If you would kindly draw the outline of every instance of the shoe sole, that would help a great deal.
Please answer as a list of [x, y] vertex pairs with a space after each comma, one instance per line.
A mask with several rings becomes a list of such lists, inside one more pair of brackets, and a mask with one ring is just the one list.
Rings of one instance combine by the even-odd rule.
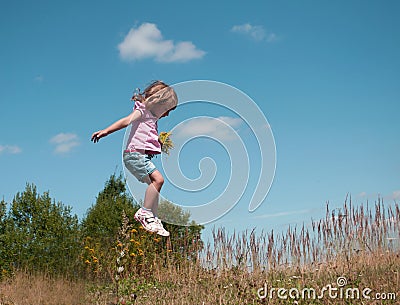
[[170, 233], [168, 231], [164, 231], [168, 233], [164, 233], [160, 230], [156, 232], [158, 233], [157, 234], [161, 236], [166, 237], [170, 236]]
[[140, 223], [141, 223], [142, 227], [147, 231], [152, 233], [156, 233], [159, 231], [157, 230], [152, 230], [147, 228], [145, 223], [143, 218], [142, 220], [141, 217], [139, 217], [135, 215], [134, 214], [134, 219]]

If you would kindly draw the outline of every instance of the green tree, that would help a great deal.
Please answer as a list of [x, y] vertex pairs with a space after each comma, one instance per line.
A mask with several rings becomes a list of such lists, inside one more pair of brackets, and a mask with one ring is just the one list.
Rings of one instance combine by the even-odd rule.
[[170, 233], [170, 243], [173, 251], [178, 254], [190, 259], [196, 259], [198, 252], [202, 249], [203, 245], [201, 238], [201, 232], [204, 228], [204, 226], [196, 224], [194, 221], [190, 221], [190, 213], [184, 210], [180, 207], [166, 200], [162, 200], [159, 205], [158, 215], [164, 221], [164, 226]]
[[121, 225], [121, 215], [125, 213], [131, 220], [139, 207], [128, 193], [126, 189], [126, 185], [121, 173], [119, 176], [113, 174], [106, 182], [103, 190], [98, 193], [95, 204], [89, 208], [82, 222], [81, 226], [83, 246], [81, 251], [81, 258], [87, 268], [87, 275], [91, 275], [96, 274], [97, 277], [103, 277], [112, 274], [114, 268], [110, 263], [113, 259], [119, 229]]
[[[127, 264], [125, 270], [129, 270], [133, 274], [143, 274], [143, 270], [150, 271], [149, 266], [155, 262], [157, 257], [162, 256], [166, 253], [171, 253], [180, 259], [183, 257], [192, 259], [196, 257], [201, 245], [200, 233], [203, 227], [190, 222], [190, 215], [177, 206], [165, 200], [161, 201], [159, 207], [160, 218], [164, 220], [164, 224], [171, 233], [171, 238], [162, 238], [156, 234], [152, 234], [143, 230], [138, 222], [134, 221], [134, 214], [140, 207], [127, 192], [125, 183], [121, 174], [117, 177], [114, 173], [105, 184], [104, 188], [98, 195], [95, 204], [88, 211], [82, 223], [83, 241], [82, 258], [90, 274], [96, 273], [98, 277], [109, 277], [115, 280], [116, 264], [117, 258], [122, 264], [122, 259]], [[172, 225], [165, 222], [166, 221], [181, 225]], [[122, 257], [120, 252], [124, 253]]]
[[[53, 200], [49, 197], [49, 192], [44, 192], [41, 196], [37, 192], [37, 188], [32, 184], [27, 184], [24, 192], [16, 194], [12, 202], [10, 211], [8, 217], [4, 219], [3, 236], [2, 241], [7, 246], [13, 257], [12, 263], [14, 268], [21, 269], [26, 269], [32, 271], [46, 271], [52, 273], [72, 273], [76, 272], [76, 264], [79, 251], [79, 227], [77, 215], [71, 215], [71, 208]], [[4, 207], [2, 213], [4, 216]]]
[[[6, 203], [3, 198], [3, 200], [0, 203], [0, 225], [3, 225], [6, 215]], [[2, 227], [3, 226], [0, 226], [0, 231]]]
[[181, 226], [185, 226], [189, 224], [190, 218], [190, 214], [188, 211], [184, 211], [183, 209], [167, 200], [161, 200], [159, 206], [158, 212], [160, 219], [167, 223]]
[[89, 208], [82, 222], [82, 230], [84, 237], [88, 237], [95, 238], [97, 242], [101, 242], [103, 247], [109, 248], [114, 242], [119, 228], [121, 224], [121, 217], [123, 210], [132, 220], [134, 214], [139, 207], [134, 201], [132, 197], [127, 193], [126, 186], [121, 173], [118, 177], [113, 173], [107, 181], [103, 190], [97, 195], [96, 203]]
[[10, 272], [10, 270], [12, 263], [12, 256], [9, 247], [8, 237], [6, 233], [7, 231], [8, 220], [7, 219], [7, 204], [3, 199], [0, 203], [0, 279], [4, 276]]

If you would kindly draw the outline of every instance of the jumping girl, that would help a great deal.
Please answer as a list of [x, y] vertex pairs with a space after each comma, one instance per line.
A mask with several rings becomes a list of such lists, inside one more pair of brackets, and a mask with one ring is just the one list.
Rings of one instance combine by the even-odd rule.
[[163, 176], [157, 169], [151, 159], [154, 156], [161, 153], [161, 144], [159, 141], [157, 126], [158, 119], [168, 116], [170, 111], [176, 108], [178, 101], [175, 91], [169, 86], [161, 81], [154, 81], [142, 92], [137, 93], [133, 95], [132, 99], [135, 103], [133, 110], [129, 115], [115, 122], [108, 127], [93, 133], [90, 140], [97, 143], [100, 139], [116, 131], [131, 125], [131, 130], [123, 156], [124, 163], [127, 169], [141, 182], [148, 184], [145, 194], [143, 206], [135, 214], [134, 218], [142, 224], [143, 228], [151, 232], [155, 232], [162, 236], [169, 236], [169, 232], [165, 230], [160, 220], [157, 216], [159, 193], [164, 182]]

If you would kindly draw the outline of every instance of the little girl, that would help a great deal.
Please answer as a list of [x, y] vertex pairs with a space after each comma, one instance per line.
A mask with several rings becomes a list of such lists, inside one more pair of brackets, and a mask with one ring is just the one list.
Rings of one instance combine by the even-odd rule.
[[142, 224], [143, 228], [151, 232], [155, 232], [162, 236], [169, 236], [169, 232], [165, 230], [161, 222], [157, 217], [157, 213], [159, 197], [159, 193], [164, 182], [163, 176], [156, 168], [151, 159], [155, 155], [161, 153], [161, 145], [158, 137], [157, 122], [159, 118], [168, 116], [169, 112], [176, 108], [178, 100], [175, 91], [169, 86], [161, 81], [154, 81], [141, 93], [134, 94], [132, 99], [135, 103], [132, 113], [125, 117], [115, 122], [105, 129], [93, 133], [91, 139], [95, 143], [104, 137], [131, 124], [132, 125], [126, 148], [123, 155], [124, 164], [131, 173], [140, 181], [148, 184], [145, 194], [143, 206], [135, 214], [134, 218]]

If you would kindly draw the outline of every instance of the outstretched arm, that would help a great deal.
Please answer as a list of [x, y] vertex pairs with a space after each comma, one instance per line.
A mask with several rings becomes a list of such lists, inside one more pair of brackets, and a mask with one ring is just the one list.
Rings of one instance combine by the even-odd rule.
[[141, 117], [141, 112], [138, 110], [134, 110], [131, 114], [115, 122], [106, 128], [93, 133], [91, 137], [91, 141], [95, 143], [99, 141], [102, 138], [114, 132], [127, 127], [129, 124], [138, 119]]

